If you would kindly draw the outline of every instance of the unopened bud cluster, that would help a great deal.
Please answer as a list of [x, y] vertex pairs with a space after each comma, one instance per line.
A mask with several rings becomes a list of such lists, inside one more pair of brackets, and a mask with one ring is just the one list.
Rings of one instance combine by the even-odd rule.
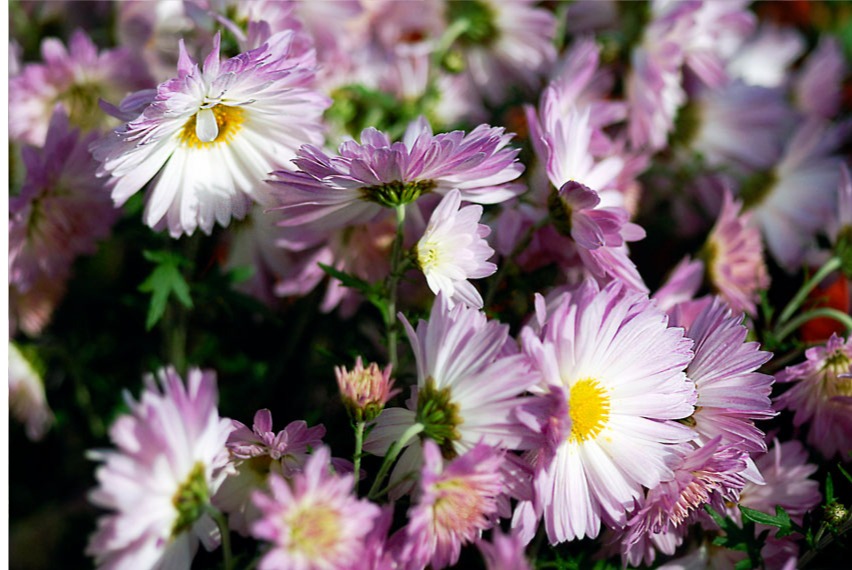
[[348, 412], [355, 422], [371, 421], [379, 415], [390, 398], [398, 393], [399, 389], [392, 389], [393, 381], [390, 377], [392, 367], [388, 365], [382, 372], [376, 363], [371, 363], [366, 369], [358, 356], [354, 368], [349, 372], [343, 367], [335, 367], [335, 372], [342, 400]]

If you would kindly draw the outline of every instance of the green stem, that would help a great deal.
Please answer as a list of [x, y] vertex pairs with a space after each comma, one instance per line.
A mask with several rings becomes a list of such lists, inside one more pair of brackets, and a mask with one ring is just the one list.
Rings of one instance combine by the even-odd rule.
[[355, 431], [355, 449], [353, 458], [354, 470], [353, 468], [354, 478], [354, 492], [357, 497], [360, 479], [360, 468], [362, 453], [364, 432], [365, 430], [366, 422], [358, 420]]
[[832, 257], [807, 281], [783, 310], [776, 325], [776, 329], [788, 321], [805, 300], [810, 292], [826, 277], [834, 271], [840, 268], [841, 264], [840, 258]]
[[823, 536], [825, 531], [826, 525], [822, 525], [817, 535], [814, 548], [802, 555], [797, 566], [800, 569], [805, 568], [817, 555], [822, 550], [832, 542], [852, 529], [852, 518], [848, 518], [836, 532], [830, 532], [827, 536]]
[[398, 332], [397, 327], [396, 310], [398, 287], [402, 272], [403, 243], [404, 235], [405, 205], [396, 205], [396, 212], [397, 221], [396, 234], [392, 249], [391, 267], [387, 285], [389, 299], [385, 316], [388, 344], [389, 359], [393, 370], [398, 370], [397, 341]]
[[404, 432], [401, 438], [390, 446], [375, 480], [368, 493], [368, 498], [373, 499], [378, 496], [381, 485], [388, 472], [402, 450], [412, 438], [416, 437], [424, 428], [423, 424], [419, 423], [415, 423]]
[[818, 308], [799, 315], [795, 318], [791, 320], [776, 333], [776, 340], [780, 341], [794, 332], [805, 323], [814, 318], [821, 317], [825, 317], [833, 319], [843, 324], [847, 329], [847, 331], [852, 330], [852, 316], [836, 309], [828, 308]]
[[433, 53], [433, 59], [434, 69], [440, 69], [442, 61], [448, 51], [459, 37], [465, 33], [471, 25], [467, 19], [459, 19], [452, 23], [446, 30], [440, 39]]
[[220, 531], [223, 551], [224, 563], [224, 570], [233, 570], [233, 558], [231, 549], [229, 528], [225, 517], [222, 512], [208, 502], [205, 506], [205, 511], [216, 523]]

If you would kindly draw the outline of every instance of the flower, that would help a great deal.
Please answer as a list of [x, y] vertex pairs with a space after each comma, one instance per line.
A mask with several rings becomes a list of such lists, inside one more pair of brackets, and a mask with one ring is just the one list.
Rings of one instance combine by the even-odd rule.
[[390, 377], [392, 365], [388, 364], [382, 372], [376, 363], [371, 363], [365, 370], [360, 355], [356, 360], [355, 366], [351, 372], [342, 367], [335, 367], [335, 373], [342, 400], [352, 418], [357, 422], [374, 420], [379, 414], [390, 399], [399, 393], [400, 389], [392, 389], [393, 381]]
[[[441, 293], [436, 298], [428, 322], [420, 321], [416, 330], [403, 317], [403, 322], [417, 362], [417, 385], [412, 388], [412, 396], [406, 403], [407, 408], [386, 408], [378, 418], [364, 445], [364, 449], [372, 454], [384, 455], [392, 443], [403, 438], [405, 433], [418, 428], [421, 441], [432, 439], [438, 444], [445, 458], [450, 459], [471, 449], [479, 442], [500, 449], [522, 449], [530, 447], [535, 436], [516, 417], [519, 408], [527, 399], [520, 396], [539, 379], [529, 369], [525, 358], [518, 353], [509, 337], [508, 326], [489, 320], [478, 310], [459, 304], [450, 309], [446, 297]], [[390, 484], [394, 486], [409, 472], [419, 470], [422, 460], [422, 444], [410, 445], [411, 439], [399, 442], [408, 447], [401, 456], [391, 476]], [[394, 487], [391, 496], [401, 496], [411, 486], [402, 484]]]
[[126, 398], [131, 413], [119, 417], [110, 429], [110, 436], [118, 450], [90, 452], [92, 457], [103, 462], [95, 474], [99, 484], [88, 496], [93, 504], [116, 512], [101, 518], [87, 549], [99, 567], [137, 568], [174, 567], [189, 568], [200, 539], [208, 551], [217, 545], [218, 537], [214, 521], [204, 510], [225, 476], [228, 456], [225, 445], [232, 428], [230, 421], [219, 417], [216, 407], [217, 394], [215, 373], [194, 368], [189, 370], [185, 385], [173, 367], [158, 372], [159, 389], [153, 376], [145, 377], [146, 386], [139, 401]]
[[430, 289], [436, 294], [444, 292], [451, 306], [456, 302], [463, 302], [474, 308], [482, 308], [483, 300], [478, 291], [467, 281], [471, 278], [484, 278], [496, 272], [497, 266], [487, 260], [495, 253], [484, 238], [490, 234], [490, 227], [478, 223], [482, 213], [482, 206], [472, 205], [460, 209], [460, 192], [454, 188], [442, 200], [434, 211], [422, 236], [416, 245], [417, 262], [426, 277]]
[[[538, 297], [535, 323], [521, 330], [522, 349], [544, 380], [543, 385], [561, 386], [568, 392], [568, 411], [571, 421], [570, 435], [562, 439], [552, 459], [537, 466], [535, 482], [535, 509], [539, 517], [543, 511], [547, 534], [551, 544], [586, 536], [597, 537], [602, 521], [611, 526], [622, 526], [626, 523], [625, 510], [643, 495], [643, 487], [652, 488], [673, 475], [671, 468], [677, 445], [693, 438], [693, 431], [672, 421], [693, 414], [694, 390], [683, 371], [692, 357], [691, 341], [683, 337], [682, 329], [667, 326], [667, 317], [643, 294], [631, 291], [616, 280], [600, 291], [595, 283], [587, 280], [574, 294], [566, 293], [552, 300], [549, 307]], [[522, 528], [523, 533], [530, 538], [534, 529]]]
[[815, 50], [809, 55], [800, 72], [794, 80], [794, 96], [796, 105], [807, 115], [830, 119], [836, 115], [841, 105], [843, 94], [843, 81], [847, 68], [840, 44], [828, 35], [821, 38], [819, 43]]
[[455, 187], [459, 189], [463, 200], [486, 204], [500, 203], [520, 193], [522, 187], [509, 183], [522, 173], [523, 167], [516, 159], [518, 150], [507, 146], [511, 136], [504, 133], [503, 129], [481, 125], [468, 134], [458, 131], [434, 135], [428, 122], [422, 117], [408, 125], [402, 141], [391, 143], [387, 135], [373, 128], [368, 128], [361, 132], [361, 142], [347, 141], [339, 145], [339, 156], [330, 156], [315, 146], [304, 145], [293, 162], [298, 168], [297, 172], [275, 171], [272, 180], [279, 203], [287, 218], [283, 223], [290, 226], [309, 224], [313, 229], [324, 230], [369, 222], [381, 212], [383, 207], [394, 207], [412, 202], [424, 193], [433, 192], [445, 194]]
[[[218, 34], [202, 68], [193, 62], [182, 43], [177, 77], [163, 83], [148, 98], [136, 93], [136, 111], [141, 113], [110, 135], [93, 145], [93, 155], [102, 163], [99, 174], [108, 176], [114, 202], [121, 205], [153, 178], [148, 194], [144, 218], [146, 224], [158, 230], [167, 225], [173, 238], [192, 233], [199, 227], [209, 235], [215, 222], [226, 226], [232, 217], [244, 218], [252, 200], [266, 206], [271, 205], [268, 191], [262, 181], [269, 172], [286, 164], [300, 144], [321, 141], [320, 117], [329, 100], [310, 88], [314, 75], [314, 52], [301, 50], [296, 44], [294, 31], [285, 31], [274, 35], [260, 47], [223, 61], [219, 58], [220, 42]], [[113, 113], [129, 116], [118, 109]], [[125, 100], [123, 107], [133, 107]]]
[[723, 196], [722, 209], [704, 247], [704, 257], [707, 275], [712, 285], [735, 312], [743, 311], [753, 317], [756, 315], [756, 305], [760, 291], [769, 288], [769, 274], [763, 259], [762, 241], [758, 230], [750, 225], [751, 214], [747, 213], [740, 215], [741, 204], [733, 199], [727, 189]]
[[789, 367], [775, 375], [778, 383], [796, 383], [775, 400], [779, 409], [789, 409], [795, 412], [792, 423], [797, 427], [810, 423], [807, 441], [816, 448], [828, 459], [838, 454], [844, 458], [852, 447], [852, 341], [833, 334], [825, 345], [809, 348], [805, 353], [806, 361]]
[[130, 92], [150, 87], [152, 81], [141, 59], [132, 51], [126, 48], [117, 48], [100, 52], [86, 33], [77, 29], [72, 35], [67, 49], [60, 41], [54, 38], [44, 39], [41, 45], [42, 63], [26, 64], [18, 75], [10, 78], [9, 103], [9, 135], [14, 140], [37, 146], [44, 145], [55, 106], [61, 106], [73, 126], [88, 131], [110, 125], [111, 118], [104, 114], [98, 105], [99, 99], [118, 101]]
[[10, 342], [8, 355], [9, 407], [11, 414], [19, 421], [25, 424], [27, 437], [34, 441], [40, 440], [53, 422], [53, 415], [46, 399], [44, 384], [40, 374], [36, 370], [31, 360], [24, 356], [17, 345]]
[[531, 570], [530, 564], [524, 554], [524, 545], [518, 534], [504, 534], [495, 528], [492, 535], [492, 542], [478, 541], [477, 545], [484, 558], [487, 570]]
[[380, 514], [379, 507], [365, 500], [360, 500], [352, 495], [353, 475], [336, 475], [330, 472], [330, 451], [324, 446], [316, 450], [306, 463], [304, 471], [296, 475], [290, 484], [277, 474], [272, 474], [269, 479], [270, 495], [256, 490], [252, 499], [263, 517], [251, 526], [253, 537], [272, 543], [270, 547], [259, 563], [260, 570], [323, 570], [356, 568], [364, 547], [364, 541]]
[[321, 425], [309, 428], [305, 421], [293, 421], [277, 434], [272, 429], [272, 418], [269, 409], [263, 409], [256, 412], [252, 429], [238, 421], [232, 420], [234, 431], [230, 434], [227, 444], [234, 470], [221, 485], [213, 500], [214, 504], [229, 516], [229, 527], [247, 537], [251, 524], [261, 515], [251, 500], [251, 493], [258, 488], [266, 488], [269, 474], [274, 473], [289, 479], [303, 470], [310, 450], [321, 445], [326, 429]]
[[405, 529], [405, 543], [401, 550], [400, 559], [409, 561], [410, 567], [423, 567], [429, 565], [437, 570], [457, 563], [463, 545], [475, 541], [482, 531], [492, 527], [497, 517], [498, 499], [503, 490], [503, 477], [501, 471], [502, 453], [484, 444], [478, 445], [444, 465], [440, 448], [434, 441], [425, 441], [423, 449], [424, 463], [420, 478], [418, 502], [409, 510], [409, 522]]

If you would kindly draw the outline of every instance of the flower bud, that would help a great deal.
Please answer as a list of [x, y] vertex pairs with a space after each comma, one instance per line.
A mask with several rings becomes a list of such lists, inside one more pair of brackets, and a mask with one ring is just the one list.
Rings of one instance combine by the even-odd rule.
[[342, 400], [350, 415], [356, 422], [371, 421], [377, 417], [391, 397], [398, 393], [399, 389], [392, 389], [393, 382], [390, 378], [391, 370], [390, 364], [382, 372], [376, 363], [372, 363], [365, 369], [361, 360], [358, 356], [355, 366], [350, 372], [343, 367], [335, 367], [335, 372]]

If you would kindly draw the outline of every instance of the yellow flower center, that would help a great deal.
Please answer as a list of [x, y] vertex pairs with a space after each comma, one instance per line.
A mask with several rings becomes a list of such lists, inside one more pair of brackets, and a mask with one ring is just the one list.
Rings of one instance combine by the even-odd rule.
[[309, 560], [314, 560], [326, 557], [337, 547], [341, 534], [339, 512], [327, 505], [321, 504], [307, 504], [288, 514], [285, 521], [290, 531], [290, 538], [289, 551], [297, 552]]
[[438, 264], [439, 253], [437, 245], [433, 242], [418, 242], [417, 247], [417, 261], [419, 266], [424, 273], [430, 270]]
[[848, 397], [852, 396], [852, 378], [840, 378], [839, 374], [846, 374], [850, 372], [850, 360], [842, 350], [837, 350], [829, 355], [825, 360], [823, 381], [827, 392], [830, 397], [839, 396], [844, 396]]
[[[245, 112], [241, 107], [220, 104], [208, 109], [203, 109], [192, 115], [183, 128], [180, 134], [180, 140], [183, 145], [194, 149], [208, 148], [216, 144], [233, 142], [234, 137], [240, 130], [245, 120]], [[215, 120], [215, 127], [213, 127], [213, 120]]]
[[571, 433], [568, 440], [573, 443], [579, 443], [594, 437], [605, 427], [610, 415], [610, 400], [605, 389], [595, 379], [587, 378], [578, 381], [571, 386], [570, 392], [569, 411], [572, 422]]

